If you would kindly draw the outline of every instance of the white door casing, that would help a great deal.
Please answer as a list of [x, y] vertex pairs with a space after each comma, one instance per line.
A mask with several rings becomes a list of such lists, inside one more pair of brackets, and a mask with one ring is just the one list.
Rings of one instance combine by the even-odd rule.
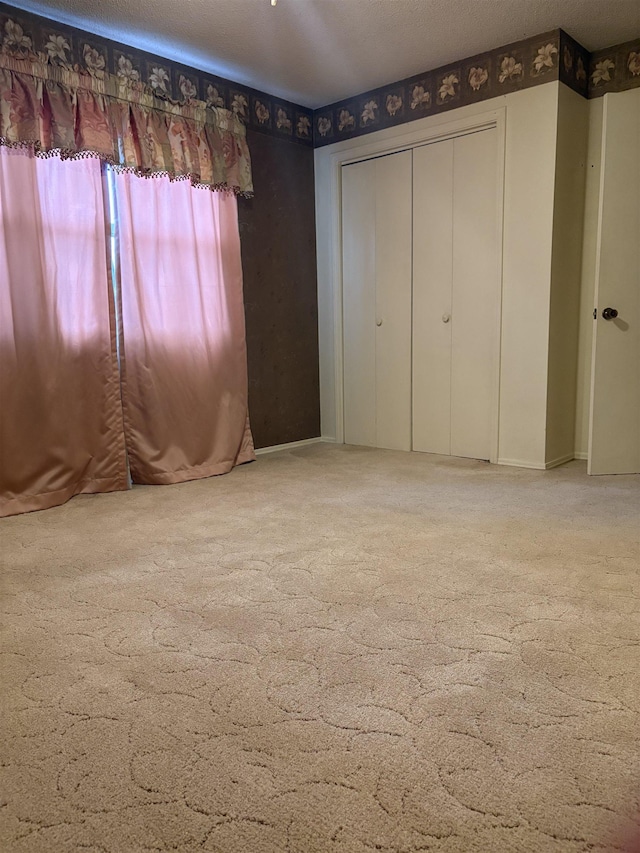
[[344, 436], [347, 443], [489, 459], [492, 455], [492, 433], [495, 428], [493, 385], [498, 363], [499, 319], [498, 206], [497, 131], [493, 128], [453, 137], [409, 150], [345, 165], [342, 169]]
[[[344, 442], [344, 357], [342, 241], [342, 167], [369, 158], [414, 148], [421, 145], [488, 128], [497, 128], [498, 178], [496, 188], [497, 210], [496, 230], [499, 249], [499, 281], [502, 288], [505, 152], [507, 139], [506, 106], [500, 105], [488, 110], [482, 104], [463, 108], [459, 117], [440, 115], [419, 120], [397, 128], [382, 130], [372, 135], [343, 141], [316, 152], [316, 219], [318, 224], [319, 324], [321, 329], [320, 344], [321, 380], [324, 371], [325, 380], [321, 384], [323, 436], [339, 443]], [[491, 461], [498, 462], [499, 394], [499, 352], [492, 393], [493, 419]], [[500, 341], [501, 313], [501, 296], [500, 292], [496, 324], [496, 337]]]

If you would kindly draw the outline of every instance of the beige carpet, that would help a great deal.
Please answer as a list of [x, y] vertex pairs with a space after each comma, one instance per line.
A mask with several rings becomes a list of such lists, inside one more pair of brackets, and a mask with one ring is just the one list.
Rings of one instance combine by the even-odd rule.
[[627, 849], [639, 832], [640, 758], [640, 477], [587, 478], [583, 462], [540, 473], [460, 459], [323, 445], [267, 456], [224, 477], [175, 486], [139, 487], [129, 493], [75, 498], [64, 507], [1, 521], [3, 567], [3, 686], [2, 853], [127, 853], [133, 851], [252, 853], [486, 852], [607, 851]]

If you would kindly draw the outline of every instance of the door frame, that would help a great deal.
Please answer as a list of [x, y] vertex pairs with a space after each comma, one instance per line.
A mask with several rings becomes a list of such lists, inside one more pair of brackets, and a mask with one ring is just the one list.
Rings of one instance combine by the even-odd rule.
[[[318, 233], [323, 239], [317, 242], [327, 247], [327, 251], [318, 251], [318, 315], [321, 332], [319, 336], [322, 437], [344, 444], [343, 281], [342, 274], [342, 166], [368, 159], [395, 153], [482, 130], [495, 128], [497, 133], [497, 250], [498, 259], [495, 320], [496, 348], [492, 387], [491, 462], [498, 462], [499, 453], [500, 373], [503, 271], [504, 182], [506, 135], [506, 107], [502, 106], [488, 111], [482, 110], [454, 119], [446, 115], [430, 117], [396, 128], [379, 131], [371, 135], [348, 140], [318, 149], [314, 153], [316, 176], [316, 217]], [[322, 334], [323, 327], [329, 334]]]

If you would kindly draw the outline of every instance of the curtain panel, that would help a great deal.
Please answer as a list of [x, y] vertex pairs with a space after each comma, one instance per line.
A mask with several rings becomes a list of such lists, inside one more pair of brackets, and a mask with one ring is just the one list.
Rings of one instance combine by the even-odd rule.
[[207, 193], [194, 190], [185, 182], [173, 183], [165, 178], [147, 182], [132, 174], [116, 174], [113, 181], [119, 236], [120, 286], [122, 309], [122, 392], [127, 453], [134, 484], [170, 484], [228, 472], [235, 466], [255, 459], [248, 414], [248, 383], [241, 259], [236, 197], [227, 193]]
[[32, 153], [0, 148], [0, 517], [59, 505], [77, 494], [122, 490], [128, 487], [119, 376], [114, 333], [114, 305], [107, 276], [104, 211], [101, 168], [98, 160], [69, 161], [36, 159]]
[[165, 175], [172, 179], [188, 179], [193, 185], [225, 190], [245, 196], [253, 195], [250, 159], [244, 125], [234, 113], [187, 96], [180, 103], [158, 97], [148, 86], [139, 81], [106, 73], [99, 63], [88, 63], [87, 70], [53, 63], [51, 57], [31, 52], [29, 37], [6, 37], [0, 45], [0, 145], [31, 148], [40, 156], [55, 152], [63, 158], [95, 156], [117, 168], [145, 176]]

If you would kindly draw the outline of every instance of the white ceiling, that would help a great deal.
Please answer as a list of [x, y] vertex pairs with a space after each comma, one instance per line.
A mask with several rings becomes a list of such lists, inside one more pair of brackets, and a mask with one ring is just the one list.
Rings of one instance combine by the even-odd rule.
[[268, 0], [38, 0], [13, 0], [15, 5], [156, 54], [314, 108], [515, 41], [561, 27], [591, 51], [640, 37], [640, 0], [278, 0], [274, 9]]

